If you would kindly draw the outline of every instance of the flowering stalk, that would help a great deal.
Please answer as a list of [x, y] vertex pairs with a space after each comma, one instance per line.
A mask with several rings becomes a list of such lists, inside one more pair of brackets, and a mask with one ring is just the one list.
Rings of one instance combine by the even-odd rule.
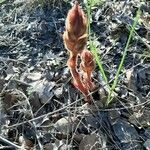
[[89, 95], [89, 92], [88, 91], [84, 86], [81, 80], [81, 78], [79, 72], [77, 70], [77, 55], [74, 54], [70, 52], [70, 58], [68, 60], [67, 64], [70, 70], [70, 72], [72, 76], [73, 80], [72, 82], [75, 87], [83, 93], [85, 97], [85, 101], [90, 103], [91, 99]]
[[[89, 95], [89, 88], [86, 86], [89, 86], [91, 82], [87, 80], [89, 79], [91, 80], [90, 76], [86, 72], [87, 76], [85, 80], [86, 84], [85, 85], [81, 79], [79, 72], [77, 70], [77, 62], [78, 56], [80, 56], [85, 48], [87, 40], [87, 36], [86, 32], [87, 28], [87, 19], [82, 9], [80, 9], [78, 2], [75, 2], [75, 4], [68, 12], [65, 24], [66, 29], [63, 35], [64, 44], [66, 49], [69, 51], [70, 55], [67, 64], [69, 68], [73, 79], [73, 83], [75, 87], [83, 93], [85, 97], [85, 101], [90, 103], [91, 102], [91, 98]], [[83, 75], [83, 79], [85, 76], [86, 75]]]
[[87, 50], [83, 50], [83, 52], [81, 54], [81, 59], [80, 68], [82, 69], [83, 73], [83, 81], [85, 85], [88, 89], [90, 91], [92, 91], [95, 87], [94, 82], [93, 84], [92, 79], [91, 77], [92, 73], [95, 68], [95, 64], [92, 53], [91, 52]]

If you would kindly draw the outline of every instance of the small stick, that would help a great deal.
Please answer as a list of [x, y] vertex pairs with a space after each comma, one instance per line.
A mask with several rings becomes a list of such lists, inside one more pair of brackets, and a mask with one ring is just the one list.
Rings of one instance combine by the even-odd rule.
[[1, 136], [0, 137], [0, 141], [1, 141], [7, 144], [8, 145], [12, 146], [12, 147], [17, 149], [21, 149], [21, 147], [17, 145], [6, 139]]

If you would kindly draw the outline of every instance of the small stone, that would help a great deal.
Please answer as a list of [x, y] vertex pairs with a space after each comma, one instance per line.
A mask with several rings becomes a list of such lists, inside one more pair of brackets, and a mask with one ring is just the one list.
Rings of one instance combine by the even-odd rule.
[[139, 142], [138, 143], [139, 137], [138, 132], [136, 130], [131, 124], [124, 120], [118, 119], [113, 125], [113, 129], [115, 134], [117, 138], [121, 144], [121, 149], [124, 150], [130, 149], [134, 147], [136, 149], [141, 149], [141, 146]]
[[59, 87], [58, 88], [54, 90], [54, 94], [57, 98], [61, 98], [63, 94], [63, 86]]
[[59, 119], [54, 125], [54, 126], [57, 131], [62, 133], [63, 134], [67, 134], [73, 132], [74, 132], [74, 131], [76, 128], [79, 122], [79, 120], [75, 117], [66, 117]]
[[147, 149], [145, 150], [150, 150], [150, 139], [147, 139], [144, 144], [144, 147]]
[[103, 134], [102, 136], [102, 132], [100, 135], [95, 133], [91, 133], [90, 135], [85, 135], [85, 136], [81, 142], [80, 142], [79, 146], [79, 150], [91, 150], [106, 149], [103, 147], [106, 147], [106, 143]]

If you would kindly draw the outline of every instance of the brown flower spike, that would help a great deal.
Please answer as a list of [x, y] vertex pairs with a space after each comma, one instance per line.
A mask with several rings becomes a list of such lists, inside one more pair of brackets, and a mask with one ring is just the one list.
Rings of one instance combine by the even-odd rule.
[[84, 48], [86, 44], [87, 40], [87, 36], [86, 32], [87, 28], [87, 18], [85, 16], [84, 12], [81, 10], [79, 4], [78, 6], [78, 2], [76, 2], [74, 6], [70, 9], [67, 15], [65, 26], [66, 26], [66, 30], [63, 35], [64, 42], [66, 49], [67, 49], [75, 54], [75, 53], [77, 54], [81, 52]]
[[[70, 55], [67, 64], [70, 70], [71, 74], [73, 78], [73, 83], [75, 87], [83, 93], [86, 99], [85, 100], [85, 101], [90, 103], [91, 102], [91, 98], [89, 95], [89, 86], [91, 82], [91, 78], [87, 72], [85, 74], [87, 75], [83, 75], [83, 81], [82, 81], [79, 73], [77, 70], [77, 62], [78, 56], [80, 56], [84, 50], [85, 46], [86, 46], [87, 38], [86, 29], [87, 31], [87, 19], [83, 11], [80, 7], [77, 1], [74, 5], [68, 12], [65, 24], [66, 30], [63, 35], [64, 44], [66, 49], [69, 51]], [[82, 61], [82, 69], [86, 70], [86, 66]], [[86, 58], [89, 59], [89, 57]], [[91, 60], [93, 58], [92, 56]], [[88, 80], [89, 78], [90, 80], [90, 81]], [[89, 61], [91, 62], [90, 59]], [[82, 57], [81, 58], [82, 60]], [[84, 79], [85, 78], [87, 79]]]
[[93, 56], [91, 52], [87, 50], [84, 50], [81, 54], [81, 60], [82, 60], [80, 64], [80, 68], [82, 69], [83, 73], [83, 81], [85, 85], [88, 89], [90, 91], [94, 90], [95, 86], [93, 82], [92, 81], [92, 80], [91, 76], [93, 71], [94, 71], [95, 67], [95, 63], [93, 59]]

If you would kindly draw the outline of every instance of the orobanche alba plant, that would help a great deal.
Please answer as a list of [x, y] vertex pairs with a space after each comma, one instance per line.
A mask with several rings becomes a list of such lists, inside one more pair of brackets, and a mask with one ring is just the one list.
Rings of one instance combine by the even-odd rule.
[[[87, 32], [87, 27], [88, 23], [87, 22], [87, 17], [86, 17], [84, 12], [83, 11], [80, 7], [78, 3], [79, 2], [75, 2], [74, 6], [69, 10], [67, 16], [65, 24], [65, 30], [63, 36], [64, 43], [65, 47], [69, 52], [70, 55], [67, 64], [68, 66], [73, 79], [72, 82], [72, 83], [85, 97], [85, 101], [91, 104], [92, 98], [89, 94], [93, 90], [95, 86], [93, 82], [92, 81], [91, 75], [92, 73], [95, 68], [95, 64], [92, 53], [86, 49], [87, 37], [88, 37]], [[81, 59], [81, 61], [79, 69], [78, 68], [78, 57], [82, 58]]]

